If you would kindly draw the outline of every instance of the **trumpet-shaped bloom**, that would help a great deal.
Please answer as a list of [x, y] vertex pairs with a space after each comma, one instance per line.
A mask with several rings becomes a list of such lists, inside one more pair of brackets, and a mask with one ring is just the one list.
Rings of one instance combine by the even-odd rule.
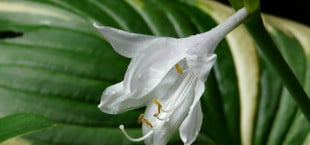
[[109, 27], [94, 25], [102, 34], [105, 38], [119, 54], [132, 59], [129, 65], [123, 81], [109, 87], [103, 92], [100, 104], [98, 106], [102, 111], [111, 114], [117, 114], [140, 107], [147, 106], [145, 112], [138, 117], [138, 121], [142, 123], [143, 136], [139, 138], [134, 138], [128, 135], [123, 124], [120, 127], [126, 137], [132, 141], [143, 141], [149, 145], [162, 145], [166, 144], [174, 133], [179, 130], [182, 141], [186, 144], [192, 144], [198, 135], [201, 127], [203, 116], [200, 103], [200, 99], [205, 89], [204, 83], [216, 59], [214, 51], [219, 42], [232, 30], [246, 18], [247, 14], [246, 9], [241, 9], [221, 24], [207, 32], [195, 35], [185, 38], [177, 38], [150, 36], [132, 33], [127, 32]]

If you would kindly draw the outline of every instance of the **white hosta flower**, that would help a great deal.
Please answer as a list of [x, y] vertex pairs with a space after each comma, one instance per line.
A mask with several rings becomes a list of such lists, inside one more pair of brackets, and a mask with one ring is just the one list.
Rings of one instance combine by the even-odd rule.
[[177, 129], [179, 129], [181, 139], [185, 144], [189, 144], [193, 143], [200, 131], [203, 116], [200, 104], [200, 99], [205, 89], [204, 83], [216, 59], [214, 51], [219, 42], [232, 30], [246, 18], [247, 14], [246, 9], [241, 9], [221, 24], [209, 31], [204, 33], [195, 35], [185, 38], [177, 38], [149, 36], [131, 33], [109, 27], [94, 25], [118, 53], [124, 56], [132, 59], [123, 81], [109, 87], [103, 92], [100, 104], [97, 106], [104, 112], [114, 114], [120, 113], [143, 106], [147, 106], [145, 113], [140, 115], [138, 121], [142, 122], [143, 136], [139, 138], [134, 138], [129, 136], [124, 129], [124, 125], [120, 125], [120, 128], [128, 139], [132, 141], [144, 141], [149, 145], [165, 145]]

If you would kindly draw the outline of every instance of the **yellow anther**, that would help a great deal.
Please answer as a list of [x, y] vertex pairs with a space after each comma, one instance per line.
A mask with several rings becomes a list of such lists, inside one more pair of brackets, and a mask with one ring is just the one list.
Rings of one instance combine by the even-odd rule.
[[162, 106], [160, 102], [156, 99], [154, 99], [156, 98], [152, 99], [152, 102], [157, 105], [157, 109], [158, 109], [157, 113], [154, 114], [155, 118], [156, 117], [160, 114]]
[[153, 128], [152, 124], [146, 119], [144, 118], [144, 114], [140, 114], [139, 118], [138, 119], [138, 123], [145, 123], [149, 128]]
[[178, 64], [176, 64], [175, 67], [176, 71], [180, 74], [184, 73], [183, 72], [183, 71], [182, 67]]

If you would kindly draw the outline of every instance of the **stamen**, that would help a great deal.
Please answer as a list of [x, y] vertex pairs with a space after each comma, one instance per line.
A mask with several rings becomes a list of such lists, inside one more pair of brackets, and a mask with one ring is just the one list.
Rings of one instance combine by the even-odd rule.
[[176, 71], [180, 74], [184, 73], [183, 72], [183, 71], [182, 67], [178, 64], [176, 64], [175, 67]]
[[153, 128], [153, 126], [148, 120], [144, 118], [144, 114], [140, 114], [140, 115], [137, 122], [140, 123], [145, 123], [149, 128]]
[[156, 98], [152, 99], [152, 102], [156, 104], [157, 106], [157, 110], [158, 108], [157, 113], [154, 114], [154, 117], [156, 117], [160, 114], [162, 106], [160, 102], [156, 99], [154, 99]]
[[153, 100], [152, 98], [152, 102], [157, 105], [157, 113], [154, 114], [154, 117], [157, 117], [161, 112], [161, 111], [165, 112], [169, 112], [163, 109], [161, 104], [158, 100], [154, 98]]
[[127, 133], [123, 124], [122, 123], [119, 127], [122, 132], [125, 136], [125, 137], [131, 141], [135, 142], [139, 142], [144, 140], [152, 135], [154, 131], [152, 130], [148, 132], [148, 133], [143, 136], [138, 138], [134, 138], [128, 135], [128, 133]]

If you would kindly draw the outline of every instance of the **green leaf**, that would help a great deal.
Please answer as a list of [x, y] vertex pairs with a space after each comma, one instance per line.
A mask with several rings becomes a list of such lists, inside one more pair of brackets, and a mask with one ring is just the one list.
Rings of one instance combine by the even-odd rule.
[[246, 0], [229, 0], [230, 3], [234, 9], [239, 9], [243, 7], [244, 5], [244, 1]]
[[283, 142], [284, 145], [297, 144], [302, 144], [306, 138], [309, 133], [310, 128], [310, 124], [309, 123], [302, 113], [299, 111], [297, 113], [291, 126], [290, 129], [289, 129], [284, 141]]
[[267, 143], [270, 131], [274, 121], [276, 115], [280, 100], [283, 86], [280, 79], [270, 67], [268, 66], [266, 61], [262, 59], [261, 62], [261, 67], [263, 68], [261, 71], [261, 76], [260, 85], [261, 89], [260, 93], [260, 97], [257, 114], [256, 115], [255, 126], [253, 136], [253, 141], [252, 141], [254, 145], [264, 145]]
[[260, 51], [264, 54], [265, 59], [267, 59], [270, 64], [280, 77], [286, 87], [302, 111], [305, 115], [310, 121], [310, 107], [309, 109], [310, 104], [310, 100], [308, 96], [304, 90], [294, 74], [287, 64], [272, 40], [265, 28], [262, 21], [259, 11], [258, 10], [254, 16], [248, 21], [247, 26], [248, 29], [251, 34], [255, 39]]
[[19, 114], [15, 114], [0, 118], [0, 142], [2, 142], [7, 139], [12, 137], [28, 133], [42, 129], [55, 125], [52, 121], [45, 117], [38, 115], [26, 113], [23, 113]]
[[[91, 144], [98, 145], [96, 144], [109, 145], [111, 144], [128, 145], [132, 143], [126, 138], [124, 138], [122, 133], [118, 128], [118, 127], [113, 128], [99, 127], [88, 127], [69, 124], [57, 124], [57, 126], [56, 127], [45, 130], [29, 135], [26, 136], [27, 139], [31, 139], [33, 140], [38, 144], [43, 144], [41, 143], [54, 145], [61, 144], [69, 144], [80, 145]], [[141, 136], [140, 130], [138, 129], [126, 129], [130, 135], [135, 136]], [[82, 132], [78, 136], [77, 132]]]
[[172, 23], [169, 19], [167, 15], [161, 9], [156, 3], [156, 1], [142, 0], [126, 0], [126, 2], [132, 6], [140, 15], [146, 23], [149, 28], [151, 29], [152, 33], [156, 35], [167, 36], [172, 36], [176, 37], [177, 35], [175, 31], [175, 29]]
[[[303, 49], [300, 44], [296, 39], [286, 35], [282, 32], [277, 29], [274, 29], [273, 33], [272, 33], [276, 43], [279, 47], [281, 52], [291, 68], [302, 84], [304, 84], [303, 80], [305, 80], [306, 64], [306, 58], [305, 58]], [[285, 89], [282, 96], [280, 104], [280, 108], [275, 119], [276, 119], [269, 138], [269, 144], [271, 145], [275, 145], [280, 144], [283, 140], [282, 138], [284, 137], [295, 116], [297, 109], [297, 107], [293, 100], [292, 96], [290, 96], [288, 91]], [[300, 59], [296, 59], [297, 56]]]
[[260, 1], [261, 0], [243, 0], [244, 4], [244, 5], [246, 8], [248, 12], [248, 13], [252, 13], [257, 10], [260, 6], [259, 7]]

